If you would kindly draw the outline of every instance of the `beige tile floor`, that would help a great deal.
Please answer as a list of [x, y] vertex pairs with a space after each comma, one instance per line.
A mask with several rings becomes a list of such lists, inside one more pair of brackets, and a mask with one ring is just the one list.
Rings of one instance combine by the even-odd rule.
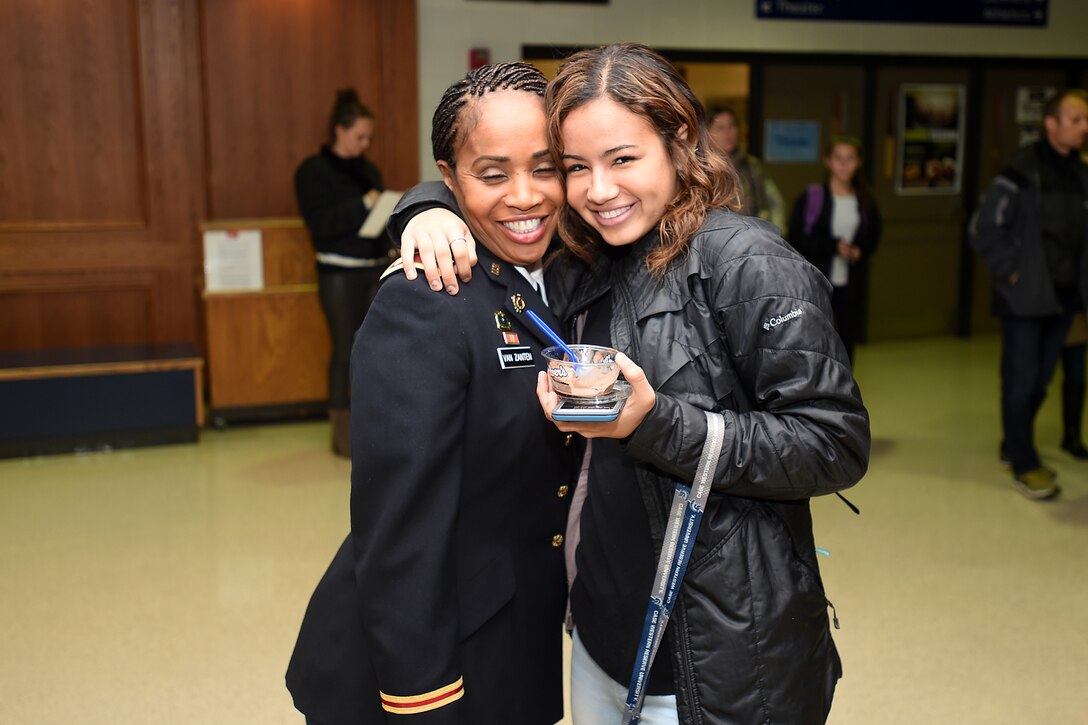
[[[301, 723], [282, 684], [282, 676], [308, 596], [347, 528], [348, 463], [327, 453], [328, 424], [315, 422], [204, 431], [197, 445], [0, 461], [0, 724]], [[843, 628], [835, 634], [846, 666], [830, 722], [836, 725], [942, 723], [1088, 723], [1088, 463], [1077, 463], [1057, 450], [1058, 410], [1052, 394], [1037, 427], [1042, 454], [1059, 471], [1065, 494], [1055, 502], [1034, 503], [1016, 494], [997, 465], [997, 341], [989, 338], [875, 344], [860, 350], [858, 376], [872, 415], [875, 443], [870, 475], [848, 495], [864, 512], [857, 518], [833, 497], [814, 502], [817, 544], [833, 553], [821, 564]]]

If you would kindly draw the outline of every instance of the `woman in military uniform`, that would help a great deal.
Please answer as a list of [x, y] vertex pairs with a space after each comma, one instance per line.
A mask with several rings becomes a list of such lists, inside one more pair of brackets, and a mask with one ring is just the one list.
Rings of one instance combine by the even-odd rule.
[[287, 685], [308, 722], [329, 725], [390, 722], [473, 725], [548, 725], [562, 718], [562, 630], [566, 589], [562, 544], [575, 460], [568, 438], [539, 413], [535, 391], [536, 370], [543, 369], [541, 350], [549, 344], [522, 313], [531, 308], [553, 325], [539, 264], [555, 233], [563, 192], [544, 132], [544, 77], [531, 65], [512, 63], [482, 67], [448, 89], [434, 114], [432, 138], [435, 159], [477, 242], [481, 272], [454, 297], [433, 294], [422, 279], [411, 282], [398, 272], [387, 276], [361, 329], [352, 357], [352, 454], [351, 531], [312, 596], [287, 674]]

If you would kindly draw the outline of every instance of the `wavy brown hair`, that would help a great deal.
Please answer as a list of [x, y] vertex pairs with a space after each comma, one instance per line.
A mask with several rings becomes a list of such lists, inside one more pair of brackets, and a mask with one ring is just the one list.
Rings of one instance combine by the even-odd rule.
[[[662, 138], [676, 172], [678, 192], [659, 222], [660, 244], [646, 256], [647, 269], [659, 277], [674, 260], [686, 254], [690, 242], [703, 223], [709, 209], [723, 207], [737, 211], [740, 207], [740, 184], [732, 165], [711, 140], [705, 126], [704, 109], [679, 72], [665, 59], [647, 46], [633, 43], [621, 43], [573, 53], [564, 63], [548, 86], [545, 96], [549, 146], [556, 159], [560, 159], [564, 149], [561, 132], [562, 123], [573, 110], [604, 96], [647, 120]], [[604, 242], [599, 234], [567, 204], [560, 214], [559, 233], [564, 244], [574, 255], [593, 265]]]

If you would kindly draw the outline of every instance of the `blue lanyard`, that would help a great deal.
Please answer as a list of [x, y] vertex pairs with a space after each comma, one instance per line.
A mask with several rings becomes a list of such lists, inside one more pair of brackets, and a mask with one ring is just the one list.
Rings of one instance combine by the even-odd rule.
[[723, 416], [707, 412], [707, 434], [692, 488], [679, 483], [675, 490], [664, 540], [634, 665], [622, 725], [638, 724], [645, 692], [645, 684], [675, 603], [696, 538], [724, 439], [724, 421]]

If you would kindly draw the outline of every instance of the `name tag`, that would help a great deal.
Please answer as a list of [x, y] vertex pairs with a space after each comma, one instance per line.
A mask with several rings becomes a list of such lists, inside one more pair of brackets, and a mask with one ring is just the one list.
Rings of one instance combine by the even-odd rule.
[[509, 369], [531, 367], [535, 367], [532, 351], [529, 346], [519, 346], [515, 347], [503, 347], [497, 348], [497, 352], [502, 369]]

